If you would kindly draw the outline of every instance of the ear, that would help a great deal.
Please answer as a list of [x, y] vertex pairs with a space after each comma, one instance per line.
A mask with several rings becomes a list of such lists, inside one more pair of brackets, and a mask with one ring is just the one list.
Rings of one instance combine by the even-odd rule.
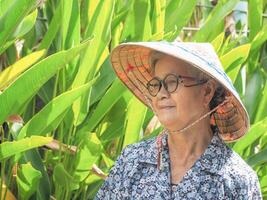
[[204, 86], [203, 89], [203, 102], [205, 107], [208, 108], [209, 108], [209, 104], [214, 95], [216, 88], [217, 85], [215, 80], [211, 79], [210, 78]]

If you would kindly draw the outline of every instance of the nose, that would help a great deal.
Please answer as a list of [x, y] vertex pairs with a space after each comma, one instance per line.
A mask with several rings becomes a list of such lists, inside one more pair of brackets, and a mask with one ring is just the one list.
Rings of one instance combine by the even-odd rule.
[[170, 94], [166, 89], [164, 84], [162, 84], [162, 85], [156, 97], [158, 98], [156, 99], [159, 99], [168, 98]]

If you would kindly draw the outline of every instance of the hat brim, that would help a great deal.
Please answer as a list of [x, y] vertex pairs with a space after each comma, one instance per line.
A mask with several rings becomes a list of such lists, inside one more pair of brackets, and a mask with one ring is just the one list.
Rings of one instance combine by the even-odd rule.
[[[172, 45], [171, 43], [147, 42], [138, 42], [134, 43], [127, 43], [119, 45], [111, 51], [111, 62], [115, 72], [120, 79], [137, 98], [146, 105], [151, 108], [150, 100], [151, 101], [150, 96], [146, 88], [146, 83], [153, 77], [150, 60], [151, 52], [156, 51], [174, 57], [190, 64], [194, 67], [200, 70], [218, 82], [228, 91], [227, 94], [231, 97], [233, 106], [235, 106], [240, 119], [242, 119], [243, 123], [242, 127], [238, 130], [233, 132], [229, 132], [229, 134], [222, 134], [220, 135], [223, 140], [227, 142], [232, 142], [237, 140], [243, 136], [249, 129], [249, 116], [241, 100], [230, 79], [225, 73], [217, 56], [212, 46], [207, 43], [180, 43], [180, 45]], [[198, 52], [202, 50], [204, 45], [207, 51], [205, 55], [199, 55]]]

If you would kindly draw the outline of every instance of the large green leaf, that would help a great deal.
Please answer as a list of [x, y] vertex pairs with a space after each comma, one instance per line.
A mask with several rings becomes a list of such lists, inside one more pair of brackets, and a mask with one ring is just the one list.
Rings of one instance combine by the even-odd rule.
[[[72, 88], [79, 86], [92, 79], [98, 71], [108, 55], [108, 51], [107, 46], [110, 40], [111, 36], [110, 30], [111, 24], [111, 20], [113, 13], [115, 1], [111, 0], [104, 0], [100, 1], [95, 10], [94, 14], [92, 18], [89, 26], [86, 32], [86, 38], [93, 35], [94, 39], [91, 44], [87, 49], [82, 58], [80, 63], [79, 69], [72, 84]], [[74, 124], [78, 125], [83, 122], [88, 113], [89, 109], [90, 102], [89, 102], [88, 98], [90, 98], [90, 93], [83, 95], [80, 99], [76, 100], [73, 106], [74, 118]]]
[[195, 35], [193, 39], [195, 41], [201, 42], [213, 40], [212, 36], [216, 28], [221, 25], [221, 23], [225, 18], [233, 9], [239, 1], [240, 0], [230, 0], [232, 1], [226, 0], [221, 0], [220, 2], [219, 0], [216, 6], [211, 12], [204, 24], [201, 28]]
[[222, 47], [225, 35], [225, 33], [223, 32], [217, 36], [211, 43], [213, 46], [216, 52], [219, 53], [220, 48]]
[[166, 0], [160, 0], [152, 2], [151, 2], [153, 6], [153, 12], [151, 20], [151, 24], [152, 34], [158, 34], [159, 36], [159, 38], [157, 39], [161, 40], [163, 39], [164, 31], [165, 13]]
[[125, 124], [126, 129], [125, 130], [125, 134], [124, 138], [123, 147], [128, 146], [126, 145], [134, 143], [140, 140], [140, 133], [142, 130], [143, 132], [142, 127], [145, 117], [147, 109], [147, 107], [140, 101], [135, 97], [133, 97], [129, 103], [129, 105], [127, 109], [127, 114]]
[[52, 19], [49, 25], [48, 29], [41, 42], [38, 48], [39, 49], [48, 49], [55, 37], [59, 29], [61, 24], [62, 16], [61, 11], [62, 11], [60, 6], [58, 6]]
[[257, 108], [257, 112], [255, 116], [254, 122], [257, 122], [261, 120], [267, 116], [266, 107], [267, 109], [267, 80], [265, 83], [265, 86], [261, 93], [262, 93], [261, 98], [259, 101], [260, 101], [259, 104], [259, 106]]
[[74, 175], [79, 181], [83, 181], [90, 173], [93, 165], [97, 160], [99, 156], [103, 150], [103, 148], [99, 140], [92, 134], [89, 138], [87, 137], [84, 138], [82, 148], [81, 147], [78, 153], [76, 163], [76, 167]]
[[60, 52], [50, 56], [37, 63], [24, 73], [11, 85], [0, 95], [0, 108], [1, 112], [0, 119], [0, 124], [9, 116], [17, 113], [21, 108], [27, 100], [34, 96], [40, 87], [60, 69], [64, 67], [67, 63], [77, 56], [84, 48], [88, 46], [88, 41], [76, 47], [72, 48], [72, 49]]
[[22, 164], [18, 169], [16, 179], [18, 187], [18, 195], [20, 199], [28, 200], [36, 191], [38, 187], [41, 176], [41, 172], [32, 167], [33, 166], [29, 163], [25, 164]]
[[105, 115], [120, 98], [126, 90], [125, 86], [119, 81], [121, 80], [116, 79], [113, 83], [112, 85], [106, 93], [98, 104], [95, 110], [90, 118], [86, 121], [78, 132], [82, 132], [86, 131], [87, 132], [91, 132], [103, 118]]
[[252, 42], [251, 43], [251, 50], [252, 52], [250, 53], [256, 53], [257, 51], [257, 54], [259, 49], [267, 39], [267, 25], [265, 25], [257, 34], [254, 38]]
[[42, 146], [52, 141], [54, 139], [50, 137], [36, 136], [32, 136], [32, 137], [21, 139], [23, 140], [9, 142], [9, 141], [0, 144], [0, 160], [2, 160], [9, 157], [14, 155], [25, 151], [31, 149], [41, 146]]
[[166, 33], [171, 31], [175, 30], [175, 34], [170, 38], [170, 40], [174, 40], [179, 34], [182, 28], [187, 24], [190, 19], [195, 8], [195, 6], [197, 2], [197, 0], [189, 0], [191, 1], [185, 0], [171, 0], [168, 5], [165, 12], [165, 27], [164, 29]]
[[53, 178], [58, 187], [62, 187], [67, 189], [70, 190], [78, 189], [79, 185], [79, 183], [75, 178], [71, 176], [69, 172], [67, 171], [62, 163], [60, 163], [55, 166], [53, 174]]
[[240, 46], [233, 49], [232, 50], [221, 57], [220, 58], [221, 61], [224, 68], [224, 70], [234, 83], [240, 70], [241, 65], [247, 58], [249, 54], [250, 48], [250, 44], [247, 44]]
[[112, 108], [106, 115], [102, 122], [100, 127], [98, 128], [100, 129], [98, 134], [101, 141], [104, 142], [109, 141], [125, 134], [124, 127], [124, 122], [126, 117], [128, 102], [132, 99], [133, 95], [128, 91], [121, 96], [121, 97]]
[[0, 90], [4, 89], [8, 84], [17, 78], [20, 74], [26, 70], [35, 63], [44, 55], [46, 51], [45, 50], [41, 50], [30, 54], [22, 58], [12, 65], [8, 67], [3, 71], [0, 74]]
[[146, 0], [137, 0], [131, 2], [131, 7], [126, 18], [126, 20], [124, 25], [122, 34], [121, 38], [121, 42], [127, 39], [131, 39], [131, 41], [145, 41], [151, 38], [151, 32], [150, 11], [150, 1]]
[[14, 0], [13, 3], [8, 9], [1, 17], [0, 15], [0, 25], [1, 29], [0, 34], [0, 54], [2, 53], [4, 49], [3, 48], [4, 45], [9, 38], [14, 32], [19, 24], [23, 19], [37, 4], [36, 5], [36, 0]]
[[[27, 123], [22, 129], [19, 134], [18, 139], [24, 138], [25, 136], [38, 135], [43, 135], [55, 129], [56, 127], [51, 126], [56, 119], [59, 119], [56, 125], [60, 122], [59, 120], [62, 120], [62, 118], [59, 118], [72, 104], [75, 100], [88, 90], [92, 85], [94, 83], [95, 79], [84, 85], [66, 92], [62, 94], [55, 98], [50, 102], [39, 112], [29, 121]], [[46, 129], [49, 127], [51, 129]]]
[[259, 72], [261, 71], [256, 71], [252, 74], [248, 74], [250, 75], [250, 77], [247, 81], [246, 86], [244, 98], [244, 103], [246, 107], [249, 114], [251, 123], [255, 122], [254, 121], [255, 116], [258, 111], [258, 105], [260, 101], [262, 93], [262, 87], [264, 83], [264, 80], [262, 74]]
[[263, 1], [264, 0], [248, 0], [248, 23], [250, 32], [249, 33], [249, 39], [252, 40], [261, 29], [262, 23]]
[[[39, 152], [38, 149], [32, 149], [23, 153], [23, 157], [25, 161], [25, 162], [29, 162], [31, 163], [33, 167], [42, 173], [42, 177], [40, 178], [39, 185], [37, 192], [37, 199], [44, 200], [45, 200], [50, 196], [51, 192], [51, 185], [49, 179], [48, 173], [46, 168], [41, 157]], [[32, 136], [35, 137], [42, 137], [40, 136]]]
[[237, 142], [235, 144], [233, 147], [234, 150], [241, 155], [245, 152], [242, 152], [248, 147], [260, 137], [265, 133], [266, 133], [267, 129], [267, 118], [264, 119], [254, 124], [250, 129], [248, 133]]
[[25, 17], [23, 20], [18, 26], [10, 39], [20, 38], [21, 37], [31, 30], [35, 24], [35, 23], [37, 16], [38, 12], [36, 8], [32, 13]]
[[256, 154], [253, 155], [246, 160], [249, 165], [253, 167], [256, 165], [259, 165], [264, 163], [267, 162], [267, 149], [265, 149], [261, 151]]

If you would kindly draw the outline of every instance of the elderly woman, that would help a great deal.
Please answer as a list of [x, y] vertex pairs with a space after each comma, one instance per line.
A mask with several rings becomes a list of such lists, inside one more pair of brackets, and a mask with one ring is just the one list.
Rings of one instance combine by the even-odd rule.
[[254, 199], [262, 199], [257, 175], [243, 160], [224, 143], [235, 141], [244, 135], [249, 127], [249, 120], [247, 112], [229, 78], [224, 72], [219, 60], [212, 46], [206, 43], [156, 42], [138, 42], [119, 45], [111, 52], [111, 61], [116, 74], [135, 96], [152, 109], [164, 128], [158, 136], [126, 147], [115, 163], [103, 185], [97, 194], [95, 199]]

